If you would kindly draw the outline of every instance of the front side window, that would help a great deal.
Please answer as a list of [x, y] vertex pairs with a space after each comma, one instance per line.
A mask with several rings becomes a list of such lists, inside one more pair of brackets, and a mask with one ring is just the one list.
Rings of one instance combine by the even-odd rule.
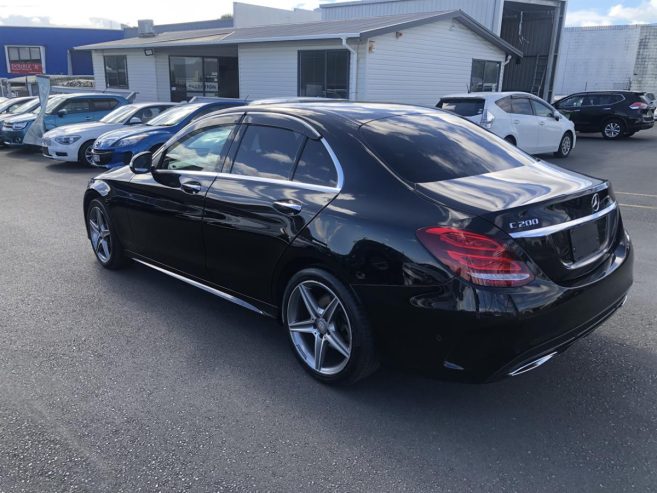
[[254, 125], [248, 125], [246, 129], [232, 167], [232, 174], [287, 180], [291, 177], [298, 153], [305, 137], [295, 132], [286, 129]]
[[501, 62], [481, 60], [473, 60], [472, 65], [470, 88], [470, 92], [494, 92], [498, 91], [501, 66]]
[[38, 46], [6, 46], [6, 54], [9, 65], [9, 72], [15, 74], [39, 74], [44, 73], [43, 55], [43, 49]]
[[530, 99], [531, 103], [535, 115], [541, 117], [552, 117], [554, 113], [552, 109], [546, 105], [539, 101], [534, 99]]
[[226, 145], [235, 125], [225, 125], [200, 129], [187, 135], [167, 149], [159, 169], [186, 171], [206, 171], [213, 172], [218, 171]]
[[349, 91], [350, 53], [346, 50], [300, 50], [298, 57], [298, 95], [302, 97], [319, 97], [348, 99]]
[[64, 110], [68, 114], [72, 114], [85, 113], [90, 111], [90, 101], [87, 99], [73, 99], [66, 102], [60, 107], [59, 106], [58, 111]]
[[153, 106], [144, 108], [137, 112], [132, 116], [138, 118], [143, 123], [149, 122], [149, 121], [163, 112], [170, 108], [170, 106]]
[[573, 96], [562, 100], [558, 104], [559, 108], [568, 109], [573, 109], [580, 108], [583, 104], [584, 100], [584, 96]]
[[321, 141], [308, 139], [306, 143], [294, 173], [293, 181], [310, 184], [333, 187], [337, 186], [337, 172], [332, 159], [326, 148]]
[[105, 77], [105, 85], [109, 88], [120, 88], [125, 89], [129, 88], [127, 65], [127, 57], [124, 55], [104, 55]]

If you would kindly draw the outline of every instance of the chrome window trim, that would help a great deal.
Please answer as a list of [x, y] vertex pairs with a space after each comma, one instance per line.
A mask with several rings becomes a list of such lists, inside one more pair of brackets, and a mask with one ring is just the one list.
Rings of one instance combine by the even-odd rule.
[[593, 214], [556, 225], [524, 231], [509, 234], [513, 239], [523, 238], [533, 238], [547, 236], [576, 226], [584, 223], [598, 219], [614, 211], [618, 206], [617, 202], [614, 202], [604, 209]]
[[182, 281], [216, 296], [236, 304], [262, 315], [266, 314], [253, 305], [239, 298], [186, 277], [145, 261], [135, 258], [134, 260], [146, 266], [170, 276], [178, 280]]

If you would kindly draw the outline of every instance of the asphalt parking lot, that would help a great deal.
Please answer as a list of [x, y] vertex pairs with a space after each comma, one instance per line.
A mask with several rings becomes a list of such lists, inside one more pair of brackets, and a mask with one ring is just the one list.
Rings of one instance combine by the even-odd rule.
[[85, 184], [97, 171], [74, 164], [59, 164], [27, 151], [0, 149], [0, 491], [456, 491], [654, 491], [657, 482], [657, 252], [657, 128], [620, 142], [607, 142], [596, 136], [581, 136], [573, 155], [558, 165], [611, 180], [636, 247], [635, 284], [627, 305], [601, 328], [540, 369], [515, 379], [479, 386], [440, 382], [388, 369], [351, 388], [327, 388], [308, 377], [294, 359], [281, 328], [273, 322], [144, 267], [134, 266], [122, 272], [106, 271], [96, 262], [85, 235], [81, 205]]

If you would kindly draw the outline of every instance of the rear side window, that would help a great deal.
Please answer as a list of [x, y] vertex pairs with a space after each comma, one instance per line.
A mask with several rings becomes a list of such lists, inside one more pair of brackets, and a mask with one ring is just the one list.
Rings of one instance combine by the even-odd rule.
[[512, 98], [512, 106], [514, 114], [529, 115], [533, 115], [533, 111], [529, 99], [525, 98]]
[[286, 129], [254, 125], [248, 125], [246, 129], [239, 148], [235, 157], [231, 173], [240, 175], [256, 176], [275, 179], [290, 179], [302, 143], [305, 137], [297, 133]]
[[496, 101], [496, 105], [501, 109], [507, 113], [513, 113], [513, 109], [512, 104], [511, 97], [506, 97]]
[[327, 150], [321, 141], [308, 139], [301, 155], [294, 174], [293, 181], [317, 185], [335, 187], [337, 184], [337, 172], [332, 159]]
[[456, 116], [445, 113], [432, 115], [407, 115], [372, 121], [361, 127], [360, 132], [365, 143], [396, 175], [412, 183], [423, 183], [447, 180], [506, 170], [533, 163], [532, 158], [487, 131]]
[[624, 97], [622, 95], [616, 94], [601, 94], [603, 95], [599, 95], [599, 99], [598, 104], [603, 105], [611, 105], [623, 101]]
[[96, 99], [91, 101], [92, 111], [108, 111], [113, 109], [118, 106], [119, 102], [115, 99], [111, 99]]
[[451, 98], [449, 99], [442, 99], [438, 105], [439, 108], [465, 117], [470, 117], [480, 115], [482, 115], [486, 100], [478, 98]]

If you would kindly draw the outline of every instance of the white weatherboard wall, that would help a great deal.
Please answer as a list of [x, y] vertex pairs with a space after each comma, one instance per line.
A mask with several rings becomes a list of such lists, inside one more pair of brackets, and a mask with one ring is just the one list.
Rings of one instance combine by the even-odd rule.
[[342, 49], [340, 40], [316, 42], [281, 42], [241, 44], [238, 48], [239, 80], [240, 86], [240, 98], [257, 99], [277, 97], [296, 97], [298, 93], [298, 50], [327, 49]]
[[602, 27], [565, 28], [563, 34], [554, 88], [554, 95], [567, 95], [578, 91], [591, 90], [629, 89], [633, 76], [641, 32], [641, 26], [606, 26]]
[[470, 82], [473, 59], [477, 59], [504, 62], [506, 55], [503, 51], [477, 35], [457, 21], [441, 21], [408, 29], [401, 30], [401, 36], [391, 33], [372, 38], [374, 45], [371, 54], [368, 49], [365, 60], [358, 60], [366, 63], [365, 76], [365, 99], [372, 101], [385, 101], [415, 104], [434, 107], [441, 97], [451, 93], [466, 93]]
[[126, 55], [129, 86], [129, 90], [137, 92], [135, 102], [157, 101], [160, 100], [169, 101], [168, 97], [165, 99], [160, 99], [158, 94], [155, 59], [155, 56], [145, 56], [143, 50], [125, 50], [115, 51], [110, 50], [106, 51], [94, 51], [92, 55], [93, 68], [95, 83], [95, 88], [99, 90], [110, 89], [106, 87], [103, 55]]

